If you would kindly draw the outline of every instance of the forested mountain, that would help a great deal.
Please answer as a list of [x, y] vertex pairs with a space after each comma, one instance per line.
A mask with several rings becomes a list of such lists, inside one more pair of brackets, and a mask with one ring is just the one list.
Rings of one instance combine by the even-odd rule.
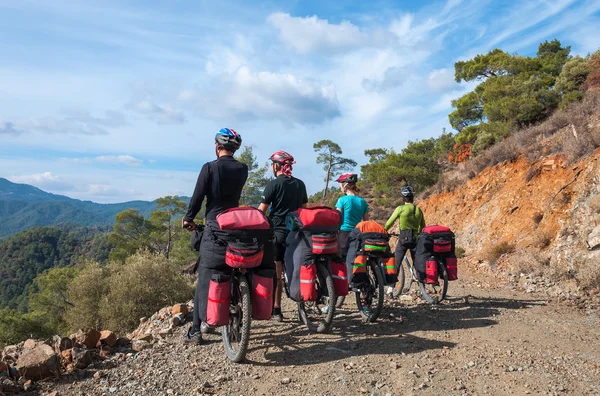
[[6, 179], [0, 177], [0, 239], [35, 226], [45, 226], [63, 223], [73, 223], [81, 226], [104, 225], [110, 225], [114, 223], [116, 214], [126, 209], [137, 209], [143, 216], [148, 216], [156, 207], [156, 203], [147, 201], [134, 201], [112, 204], [102, 204], [74, 199], [65, 196], [48, 193], [30, 185], [13, 183]]
[[54, 267], [73, 266], [79, 260], [91, 259], [101, 262], [107, 261], [109, 252], [108, 233], [110, 227], [93, 227], [63, 226], [61, 227], [35, 227], [0, 242], [0, 308], [9, 307], [25, 310], [27, 305], [27, 297], [32, 281], [37, 275], [46, 270]]

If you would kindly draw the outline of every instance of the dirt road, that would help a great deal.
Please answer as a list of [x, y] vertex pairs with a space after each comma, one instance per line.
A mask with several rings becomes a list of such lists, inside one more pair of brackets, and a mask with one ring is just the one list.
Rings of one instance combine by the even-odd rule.
[[463, 275], [462, 279], [450, 284], [449, 301], [433, 309], [420, 301], [388, 301], [381, 319], [375, 324], [362, 324], [350, 297], [339, 312], [333, 332], [327, 335], [310, 334], [296, 322], [294, 305], [287, 305], [287, 318], [284, 323], [254, 322], [247, 364], [233, 364], [226, 361], [219, 335], [207, 335], [205, 345], [185, 347], [178, 344], [184, 329], [180, 328], [173, 337], [155, 344], [154, 348], [126, 358], [108, 360], [94, 368], [99, 371], [94, 380], [92, 370], [84, 380], [63, 378], [61, 383], [43, 383], [44, 391], [57, 390], [60, 395], [100, 394], [115, 395], [184, 394], [279, 395], [481, 395], [527, 394], [538, 395], [568, 394], [579, 395], [600, 394], [600, 325], [598, 312], [584, 312], [568, 306], [546, 301], [541, 294], [525, 294], [508, 289], [506, 285], [487, 281], [480, 277]]

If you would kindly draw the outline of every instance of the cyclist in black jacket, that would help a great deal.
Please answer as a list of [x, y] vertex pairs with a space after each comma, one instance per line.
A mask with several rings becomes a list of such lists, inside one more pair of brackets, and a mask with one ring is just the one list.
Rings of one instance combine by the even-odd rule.
[[[231, 128], [222, 128], [215, 137], [217, 160], [204, 164], [198, 178], [194, 192], [182, 224], [188, 231], [193, 231], [196, 227], [194, 219], [200, 210], [203, 202], [206, 197], [206, 211], [205, 216], [207, 223], [216, 220], [216, 216], [226, 210], [238, 206], [242, 190], [248, 176], [248, 166], [234, 159], [233, 155], [240, 148], [242, 141], [241, 136]], [[184, 343], [200, 343], [202, 339], [201, 333], [207, 331], [206, 314], [209, 284], [212, 274], [231, 272], [224, 262], [225, 252], [225, 247], [217, 244], [209, 228], [204, 232], [200, 245], [200, 260], [197, 286], [194, 298], [193, 324], [184, 338]]]

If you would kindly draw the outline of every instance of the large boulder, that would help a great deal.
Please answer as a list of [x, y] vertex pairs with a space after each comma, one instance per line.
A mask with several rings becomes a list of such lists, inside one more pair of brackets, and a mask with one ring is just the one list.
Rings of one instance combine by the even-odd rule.
[[97, 346], [106, 345], [110, 347], [112, 347], [116, 344], [117, 340], [117, 339], [116, 335], [111, 331], [109, 330], [105, 330], [101, 332], [101, 333]]
[[25, 351], [19, 358], [17, 362], [17, 368], [21, 376], [27, 379], [39, 380], [51, 377], [55, 377], [60, 375], [60, 370], [59, 359], [52, 347], [45, 344], [39, 344], [32, 349]]
[[95, 348], [101, 336], [101, 333], [93, 329], [87, 330], [80, 330], [71, 337], [75, 342], [83, 346], [88, 349]]

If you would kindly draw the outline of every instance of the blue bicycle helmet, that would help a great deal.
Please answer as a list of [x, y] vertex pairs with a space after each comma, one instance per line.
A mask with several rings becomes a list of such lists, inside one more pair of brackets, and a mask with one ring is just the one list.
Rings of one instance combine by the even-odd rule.
[[234, 129], [230, 128], [223, 128], [219, 130], [215, 136], [215, 142], [220, 146], [227, 150], [232, 150], [234, 151], [240, 148], [242, 141], [241, 135], [237, 133]]

